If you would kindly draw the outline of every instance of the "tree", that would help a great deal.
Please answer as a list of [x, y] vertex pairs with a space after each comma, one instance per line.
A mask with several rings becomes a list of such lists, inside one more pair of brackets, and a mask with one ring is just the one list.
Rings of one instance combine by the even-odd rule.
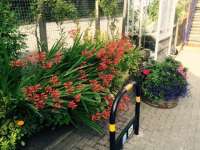
[[126, 35], [125, 34], [125, 29], [127, 17], [128, 1], [129, 0], [124, 0], [123, 10], [123, 14], [122, 27], [122, 36]]

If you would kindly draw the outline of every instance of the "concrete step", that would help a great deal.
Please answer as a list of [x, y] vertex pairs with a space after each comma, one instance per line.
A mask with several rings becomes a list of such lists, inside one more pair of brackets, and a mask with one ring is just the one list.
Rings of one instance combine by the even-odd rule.
[[195, 15], [194, 14], [193, 19], [195, 18], [196, 19], [197, 17], [197, 20], [200, 16], [200, 15]]
[[200, 17], [200, 13], [198, 14], [194, 14], [193, 18], [197, 18]]
[[192, 25], [200, 25], [200, 21], [195, 21], [195, 19], [192, 23]]
[[200, 28], [200, 24], [195, 24], [197, 25], [193, 24], [192, 23], [192, 28], [195, 28], [193, 29], [198, 28], [196, 29]]
[[199, 22], [200, 24], [200, 18], [193, 18], [193, 22]]
[[193, 47], [199, 47], [200, 46], [200, 42], [198, 41], [188, 41], [188, 44], [186, 45]]
[[200, 30], [198, 31], [193, 31], [191, 30], [190, 35], [193, 36], [191, 35], [197, 36], [195, 35], [200, 35]]
[[194, 16], [199, 16], [200, 14], [200, 10], [196, 10], [194, 14]]
[[191, 41], [196, 41], [200, 42], [200, 34], [190, 34], [189, 39]]
[[190, 36], [188, 37], [198, 39], [200, 40], [200, 35], [194, 34], [190, 34]]
[[200, 25], [198, 26], [194, 26], [192, 25], [191, 31], [199, 31], [200, 29]]

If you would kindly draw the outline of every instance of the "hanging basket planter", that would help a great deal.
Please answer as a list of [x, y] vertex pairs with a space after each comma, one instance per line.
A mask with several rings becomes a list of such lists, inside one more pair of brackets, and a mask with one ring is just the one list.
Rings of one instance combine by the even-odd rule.
[[175, 108], [178, 104], [178, 100], [177, 99], [175, 100], [167, 101], [163, 100], [159, 101], [147, 100], [143, 100], [143, 102], [153, 107], [157, 108], [166, 109], [170, 109]]

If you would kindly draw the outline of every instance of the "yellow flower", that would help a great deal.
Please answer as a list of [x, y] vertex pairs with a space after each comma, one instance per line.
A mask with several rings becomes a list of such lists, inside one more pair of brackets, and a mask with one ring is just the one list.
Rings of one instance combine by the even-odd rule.
[[24, 125], [24, 121], [22, 120], [18, 120], [17, 119], [16, 124], [21, 127]]

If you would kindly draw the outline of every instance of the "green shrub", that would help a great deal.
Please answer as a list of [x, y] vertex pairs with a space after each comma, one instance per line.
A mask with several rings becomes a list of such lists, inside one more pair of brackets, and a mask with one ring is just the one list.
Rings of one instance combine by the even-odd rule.
[[130, 78], [135, 79], [139, 71], [142, 59], [141, 54], [140, 54], [138, 49], [137, 48], [133, 48], [127, 52], [122, 59], [119, 64], [117, 70], [118, 70], [118, 74], [117, 75], [114, 79], [112, 84], [112, 88], [111, 89], [115, 91], [119, 89], [124, 83], [124, 82]]
[[153, 0], [153, 3], [152, 1], [148, 7], [147, 11], [150, 19], [152, 20], [150, 21], [156, 21], [158, 19], [159, 7], [159, 0]]
[[21, 80], [21, 69], [19, 68], [15, 70], [12, 69], [10, 65], [10, 61], [13, 59], [17, 59], [20, 55], [20, 50], [24, 47], [23, 38], [24, 36], [17, 31], [17, 22], [14, 15], [10, 10], [7, 0], [2, 0], [0, 3], [0, 59], [0, 149], [5, 150], [10, 149], [14, 149], [16, 141], [20, 138], [20, 133], [19, 135], [20, 129], [16, 126], [14, 122], [14, 117], [16, 117], [12, 115], [13, 110], [18, 106], [19, 98], [18, 100], [19, 84]]

